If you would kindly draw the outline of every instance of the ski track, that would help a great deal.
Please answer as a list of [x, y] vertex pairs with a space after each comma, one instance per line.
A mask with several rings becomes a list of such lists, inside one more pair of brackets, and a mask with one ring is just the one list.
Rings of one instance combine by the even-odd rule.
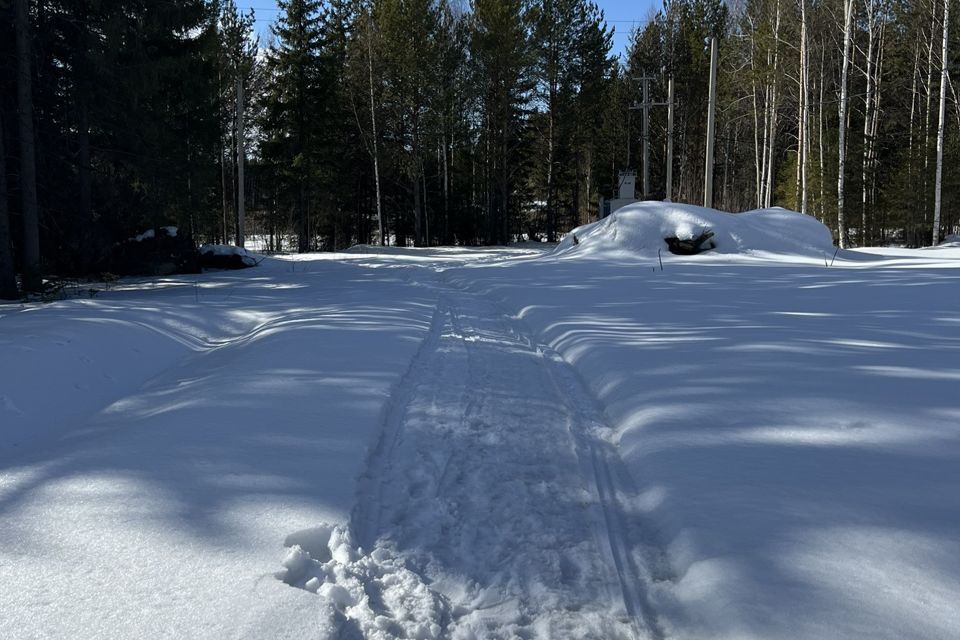
[[529, 332], [482, 295], [451, 288], [438, 279], [439, 301], [428, 333], [385, 411], [383, 430], [358, 483], [358, 498], [349, 527], [329, 525], [291, 535], [279, 580], [322, 595], [320, 633], [323, 638], [575, 638], [660, 640], [665, 635], [648, 596], [649, 584], [670, 578], [665, 557], [644, 522], [624, 508], [636, 491], [612, 444], [602, 412], [569, 365], [553, 350], [531, 338]]

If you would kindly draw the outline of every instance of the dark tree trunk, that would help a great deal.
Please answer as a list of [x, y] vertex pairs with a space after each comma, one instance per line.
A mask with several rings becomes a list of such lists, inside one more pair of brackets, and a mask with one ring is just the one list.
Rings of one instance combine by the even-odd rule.
[[14, 300], [19, 297], [16, 281], [11, 246], [11, 240], [8, 213], [8, 200], [6, 175], [5, 152], [3, 136], [2, 113], [0, 111], [0, 299]]
[[27, 291], [39, 291], [42, 287], [40, 267], [39, 218], [37, 199], [35, 147], [32, 92], [30, 30], [28, 7], [28, 0], [15, 0], [15, 20], [17, 63], [17, 81], [19, 116], [20, 176], [22, 206], [23, 247], [22, 252], [23, 288]]

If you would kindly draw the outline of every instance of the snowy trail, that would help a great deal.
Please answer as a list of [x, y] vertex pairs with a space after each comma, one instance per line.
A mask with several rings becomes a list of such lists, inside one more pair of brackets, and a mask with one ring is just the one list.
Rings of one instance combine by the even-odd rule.
[[630, 492], [628, 478], [612, 446], [602, 439], [608, 429], [573, 372], [556, 354], [536, 342], [483, 296], [446, 289], [442, 295], [429, 334], [394, 397], [380, 442], [372, 454], [349, 531], [339, 528], [300, 533], [287, 539], [292, 548], [282, 580], [321, 593], [328, 608], [327, 637], [524, 638], [661, 638], [663, 634], [647, 598], [649, 576], [643, 568], [656, 565], [657, 552], [632, 545], [638, 523], [627, 516], [619, 497]]

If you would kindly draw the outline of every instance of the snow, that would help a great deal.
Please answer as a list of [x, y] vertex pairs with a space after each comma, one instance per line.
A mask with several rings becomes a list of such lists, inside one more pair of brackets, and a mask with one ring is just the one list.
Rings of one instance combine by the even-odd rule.
[[[265, 258], [258, 270], [124, 281], [96, 298], [0, 309], [0, 638], [60, 637], [439, 638], [942, 639], [960, 629], [960, 412], [955, 401], [960, 345], [960, 248], [842, 250], [835, 259], [816, 221], [785, 210], [733, 216], [694, 207], [643, 203], [589, 228], [556, 248], [356, 248], [346, 253]], [[663, 251], [662, 237], [702, 229], [715, 230], [717, 250], [684, 258]]]
[[[147, 239], [152, 239], [155, 237], [156, 229], [151, 228], [130, 239], [131, 241], [140, 242]], [[174, 226], [167, 226], [165, 227], [161, 227], [169, 237], [176, 237], [178, 232], [178, 227]]]

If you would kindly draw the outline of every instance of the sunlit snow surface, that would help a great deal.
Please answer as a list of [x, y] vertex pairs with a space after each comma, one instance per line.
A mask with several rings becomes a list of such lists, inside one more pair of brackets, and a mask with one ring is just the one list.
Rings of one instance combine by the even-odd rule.
[[[800, 222], [808, 236], [781, 226], [776, 243], [765, 230], [740, 229], [738, 249], [681, 258], [627, 224], [621, 211], [616, 239], [567, 241], [558, 248], [385, 250], [369, 246], [346, 253], [269, 259], [249, 271], [123, 282], [93, 299], [0, 308], [0, 638], [668, 637], [685, 638], [950, 638], [960, 629], [960, 295], [960, 249], [832, 251], [810, 219]], [[694, 231], [703, 223], [693, 207], [656, 219], [657, 235], [683, 217]], [[598, 497], [595, 468], [612, 470], [615, 499]]]

